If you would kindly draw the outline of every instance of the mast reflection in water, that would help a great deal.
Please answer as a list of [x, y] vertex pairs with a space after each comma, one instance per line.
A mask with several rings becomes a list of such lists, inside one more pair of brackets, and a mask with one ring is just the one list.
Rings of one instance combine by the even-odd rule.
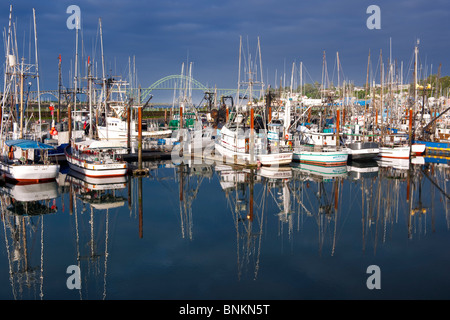
[[[340, 167], [322, 167], [300, 164], [278, 170], [265, 167], [250, 169], [229, 166], [185, 163], [177, 166], [169, 161], [142, 163], [149, 171], [148, 175], [93, 181], [69, 172], [60, 174], [59, 180], [50, 184], [26, 187], [5, 185], [1, 187], [1, 202], [5, 249], [0, 255], [0, 298], [5, 299], [363, 299], [450, 299], [448, 270], [450, 258], [447, 248], [450, 238], [448, 175], [449, 167], [446, 159], [427, 157], [414, 159], [414, 163], [392, 162], [356, 162]], [[370, 290], [366, 287], [367, 269], [371, 265], [379, 265], [382, 276], [381, 290]], [[81, 290], [69, 290], [66, 285], [68, 265], [80, 266]], [[37, 280], [36, 290], [31, 290], [31, 280]], [[37, 261], [31, 254], [37, 250]]]

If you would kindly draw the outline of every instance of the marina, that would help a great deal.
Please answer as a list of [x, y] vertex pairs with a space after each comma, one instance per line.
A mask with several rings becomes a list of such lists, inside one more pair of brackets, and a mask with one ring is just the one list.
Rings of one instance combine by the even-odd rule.
[[[39, 36], [42, 13], [30, 9], [29, 34], [21, 35], [25, 14], [11, 5], [3, 12], [4, 32], [3, 82], [0, 91], [0, 212], [3, 236], [0, 245], [0, 300], [261, 300], [450, 300], [450, 256], [447, 247], [450, 242], [450, 77], [427, 61], [428, 48], [417, 40], [405, 50], [412, 56], [404, 72], [400, 52], [394, 51], [389, 37], [389, 58], [363, 53], [363, 85], [357, 85], [343, 73], [342, 58], [349, 51], [335, 52], [333, 70], [328, 65], [327, 50], [321, 50], [312, 66], [295, 60], [288, 72], [285, 58], [281, 78], [276, 68], [273, 83], [265, 60], [273, 61], [274, 45], [260, 36], [234, 36], [233, 46], [227, 44], [227, 58], [234, 52], [233, 70], [214, 71], [211, 63], [201, 79], [207, 86], [194, 78], [194, 58], [188, 53], [177, 69], [182, 72], [163, 75], [153, 70], [144, 73], [160, 79], [146, 87], [138, 77], [139, 63], [129, 56], [125, 68], [117, 66], [117, 48], [115, 27], [89, 15], [89, 32], [84, 32], [76, 5], [66, 24], [72, 50], [62, 69], [62, 54], [50, 64], [41, 65], [40, 42], [48, 46], [48, 38]], [[235, 85], [217, 85], [214, 80], [236, 74]], [[50, 86], [41, 76], [53, 68]], [[321, 72], [321, 82], [313, 80], [308, 68], [317, 76]], [[120, 50], [137, 50], [129, 43]], [[153, 51], [164, 50], [158, 43]], [[349, 61], [353, 68], [361, 62]]]

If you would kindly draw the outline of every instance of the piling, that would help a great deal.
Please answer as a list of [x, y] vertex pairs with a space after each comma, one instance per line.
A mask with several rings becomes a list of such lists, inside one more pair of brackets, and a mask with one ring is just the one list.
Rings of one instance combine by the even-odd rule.
[[142, 170], [142, 107], [139, 107], [138, 110], [138, 169], [141, 170]]
[[130, 106], [128, 103], [127, 110], [127, 144], [128, 154], [130, 154], [131, 150], [131, 115]]
[[72, 105], [68, 104], [68, 129], [69, 135], [68, 140], [69, 138], [69, 144], [72, 138], [72, 127], [71, 110], [71, 106]]
[[138, 169], [133, 172], [134, 174], [141, 175], [148, 174], [148, 168], [144, 169], [142, 167], [142, 107], [139, 107], [138, 110]]
[[253, 107], [251, 107], [250, 114], [250, 163], [253, 164], [255, 163], [255, 153], [254, 155], [255, 149], [254, 128], [254, 111]]
[[413, 117], [412, 112], [412, 108], [410, 108], [409, 111], [409, 143], [411, 146], [412, 142], [412, 119]]

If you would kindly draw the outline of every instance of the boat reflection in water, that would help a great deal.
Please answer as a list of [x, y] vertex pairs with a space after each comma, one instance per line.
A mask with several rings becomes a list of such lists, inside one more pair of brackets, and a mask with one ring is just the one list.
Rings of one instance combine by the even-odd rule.
[[[228, 206], [232, 213], [235, 228], [237, 235], [237, 253], [238, 279], [240, 280], [251, 271], [252, 278], [257, 279], [259, 268], [261, 248], [261, 239], [263, 231], [264, 211], [264, 201], [255, 201], [254, 191], [255, 185], [262, 182], [262, 177], [256, 174], [256, 169], [235, 169], [226, 165], [222, 165], [215, 168], [219, 178], [220, 184], [226, 196]], [[261, 198], [265, 198], [266, 189], [264, 188]]]
[[181, 233], [183, 238], [188, 238], [189, 240], [193, 240], [193, 223], [192, 206], [193, 202], [196, 198], [203, 181], [206, 179], [210, 179], [213, 175], [213, 169], [211, 165], [201, 164], [197, 164], [187, 161], [186, 164], [182, 163], [176, 166], [175, 169], [178, 174], [176, 175], [179, 186], [179, 204], [181, 227]]
[[[301, 165], [293, 167], [294, 176], [292, 181], [294, 193], [293, 196], [297, 205], [297, 212], [298, 218], [304, 225], [312, 217], [318, 232], [318, 250], [320, 255], [322, 255], [327, 239], [331, 239], [331, 244], [330, 254], [334, 255], [336, 249], [337, 233], [337, 227], [339, 212], [339, 205], [341, 201], [342, 189], [342, 182], [348, 177], [347, 166], [330, 167], [299, 164]], [[298, 231], [305, 227], [299, 223]]]
[[74, 217], [75, 229], [76, 249], [77, 255], [76, 260], [83, 276], [81, 280], [80, 299], [106, 299], [106, 284], [108, 260], [109, 250], [108, 252], [110, 221], [110, 210], [114, 213], [118, 212], [117, 208], [124, 207], [127, 200], [127, 198], [121, 195], [121, 191], [126, 190], [127, 186], [127, 177], [123, 176], [106, 178], [91, 178], [74, 171], [70, 170], [65, 178], [67, 184], [69, 184], [70, 210], [70, 214]]
[[22, 185], [7, 184], [0, 187], [1, 212], [4, 235], [9, 267], [9, 278], [14, 300], [31, 299], [44, 299], [44, 258], [43, 254], [44, 244], [44, 217], [49, 214], [53, 214], [57, 212], [56, 199], [58, 195], [56, 181], [43, 183]]

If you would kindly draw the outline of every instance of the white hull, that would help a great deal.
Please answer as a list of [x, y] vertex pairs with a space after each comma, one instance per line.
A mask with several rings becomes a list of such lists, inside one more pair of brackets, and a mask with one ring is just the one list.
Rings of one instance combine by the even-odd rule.
[[[117, 141], [126, 142], [128, 138], [128, 133], [126, 129], [125, 130], [118, 128], [119, 129], [110, 128], [106, 129], [106, 127], [98, 127], [98, 136], [100, 140], [107, 140], [112, 141], [110, 140]], [[172, 130], [157, 130], [153, 131], [142, 131], [142, 138], [157, 138], [170, 137], [172, 134]], [[133, 130], [130, 134], [132, 140], [137, 140], [138, 136], [138, 132]]]
[[425, 154], [426, 146], [425, 144], [412, 144], [411, 147], [411, 153], [414, 155], [422, 155], [424, 152]]
[[48, 165], [40, 164], [10, 164], [2, 162], [0, 164], [0, 169], [5, 178], [11, 180], [21, 183], [35, 183], [48, 181], [55, 180], [58, 175], [60, 167], [58, 164], [52, 164]]
[[348, 156], [348, 150], [336, 151], [316, 151], [298, 150], [294, 151], [293, 160], [298, 162], [305, 163], [322, 166], [343, 166], [347, 164]]
[[372, 159], [378, 156], [380, 152], [380, 148], [372, 148], [354, 149], [348, 148], [348, 154], [349, 158], [354, 160], [363, 159]]
[[[282, 153], [259, 154], [255, 154], [255, 160], [260, 163], [264, 166], [285, 165], [289, 165], [292, 161], [293, 157], [293, 152], [284, 152]], [[233, 151], [223, 147], [220, 143], [216, 143], [215, 150], [225, 157], [234, 158], [236, 155], [242, 162], [250, 162], [250, 153]]]
[[380, 158], [397, 159], [409, 159], [410, 155], [410, 147], [408, 146], [406, 147], [380, 147]]
[[109, 177], [122, 176], [126, 175], [128, 170], [128, 166], [126, 162], [121, 161], [116, 163], [100, 163], [88, 162], [84, 160], [77, 158], [66, 152], [66, 158], [70, 169], [89, 177], [101, 178], [102, 177]]

